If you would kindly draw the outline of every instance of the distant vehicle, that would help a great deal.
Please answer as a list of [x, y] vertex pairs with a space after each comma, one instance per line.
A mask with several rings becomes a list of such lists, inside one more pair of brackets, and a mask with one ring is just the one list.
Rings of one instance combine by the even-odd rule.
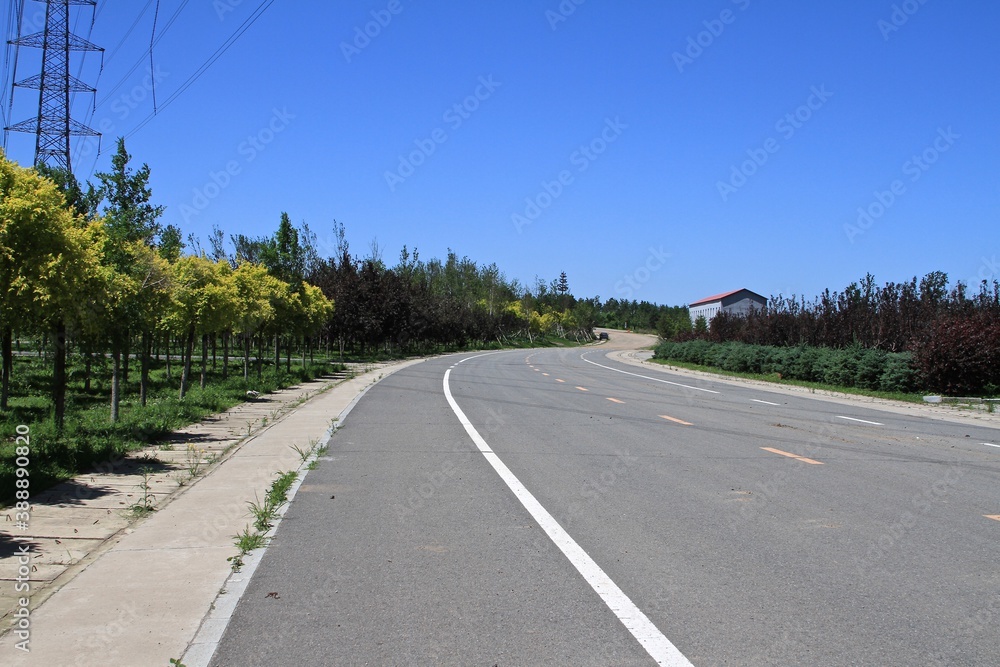
[[609, 340], [609, 336], [607, 332], [600, 332], [598, 338], [600, 340]]

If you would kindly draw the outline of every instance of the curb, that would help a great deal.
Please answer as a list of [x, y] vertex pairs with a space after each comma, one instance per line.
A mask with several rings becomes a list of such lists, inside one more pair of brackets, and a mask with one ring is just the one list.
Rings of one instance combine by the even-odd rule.
[[[242, 568], [230, 574], [202, 621], [195, 635], [180, 659], [185, 667], [208, 667], [236, 609], [266, 552], [270, 542], [276, 533], [285, 514], [293, 502], [298, 490], [307, 477], [311, 464], [319, 459], [318, 453], [314, 452], [298, 468], [299, 475], [287, 493], [287, 501], [279, 510], [273, 525], [265, 535], [268, 544], [245, 555]], [[384, 374], [363, 388], [339, 414], [336, 423], [329, 427], [317, 445], [317, 450], [328, 447], [333, 437], [351, 412], [368, 391], [384, 379], [397, 371], [424, 362], [426, 357], [411, 363], [404, 362], [381, 370]]]

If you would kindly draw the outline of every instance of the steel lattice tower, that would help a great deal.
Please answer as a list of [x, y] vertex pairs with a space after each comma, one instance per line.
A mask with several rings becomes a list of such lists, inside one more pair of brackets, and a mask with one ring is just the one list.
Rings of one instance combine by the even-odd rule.
[[70, 135], [99, 136], [98, 132], [70, 118], [70, 93], [97, 91], [69, 74], [70, 52], [75, 51], [104, 51], [100, 48], [70, 32], [69, 18], [71, 5], [83, 5], [96, 6], [96, 0], [37, 0], [46, 3], [45, 31], [17, 38], [11, 44], [43, 49], [41, 73], [16, 82], [14, 86], [39, 90], [39, 105], [37, 117], [20, 122], [4, 129], [36, 134], [35, 164], [46, 164], [71, 171], [70, 156]]

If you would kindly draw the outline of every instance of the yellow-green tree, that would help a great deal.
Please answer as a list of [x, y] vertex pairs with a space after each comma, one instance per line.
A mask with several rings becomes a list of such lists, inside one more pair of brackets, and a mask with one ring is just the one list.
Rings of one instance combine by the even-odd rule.
[[[239, 309], [235, 331], [241, 335], [243, 343], [244, 371], [244, 379], [249, 379], [250, 349], [253, 337], [263, 331], [275, 318], [275, 310], [273, 302], [278, 299], [283, 291], [287, 291], [287, 284], [270, 275], [263, 266], [246, 262], [239, 265], [232, 274], [238, 298]], [[258, 354], [258, 378], [260, 375], [260, 354]]]
[[192, 359], [195, 337], [198, 332], [205, 332], [218, 326], [218, 317], [225, 311], [228, 292], [231, 288], [222, 274], [220, 264], [199, 256], [185, 256], [171, 266], [173, 275], [173, 288], [166, 318], [166, 327], [183, 336], [184, 344], [179, 397], [183, 399], [190, 383]]
[[67, 321], [79, 313], [80, 304], [86, 302], [85, 288], [92, 285], [97, 276], [98, 258], [93, 240], [96, 229], [70, 213], [57, 186], [32, 170], [20, 167], [0, 153], [0, 334], [2, 353], [0, 368], [0, 409], [7, 409], [13, 361], [11, 340], [13, 327], [51, 331], [55, 338], [53, 401], [56, 424], [61, 429], [64, 411], [66, 375], [65, 333]]

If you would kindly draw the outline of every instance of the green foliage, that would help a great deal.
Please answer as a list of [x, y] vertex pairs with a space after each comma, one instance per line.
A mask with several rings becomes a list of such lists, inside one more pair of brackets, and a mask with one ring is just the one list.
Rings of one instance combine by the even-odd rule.
[[[8, 500], [13, 492], [16, 471], [14, 442], [16, 424], [30, 424], [32, 449], [32, 488], [38, 491], [96, 465], [103, 470], [107, 462], [119, 461], [126, 453], [163, 441], [175, 430], [245, 401], [248, 388], [267, 393], [314, 378], [325, 370], [321, 359], [315, 366], [293, 366], [292, 373], [277, 373], [271, 368], [259, 380], [245, 381], [240, 375], [221, 379], [221, 369], [211, 372], [205, 389], [193, 386], [182, 401], [177, 398], [175, 381], [166, 379], [164, 362], [153, 362], [149, 400], [144, 408], [132, 392], [122, 401], [121, 418], [116, 424], [107, 420], [105, 397], [111, 379], [111, 370], [106, 360], [93, 364], [91, 390], [84, 390], [84, 361], [77, 355], [71, 355], [69, 369], [69, 399], [65, 425], [61, 434], [55, 428], [45, 390], [51, 377], [45, 360], [28, 356], [15, 356], [15, 381], [12, 385], [11, 410], [0, 417], [0, 502]], [[132, 378], [126, 388], [135, 391], [138, 380]]]
[[684, 342], [663, 342], [656, 348], [655, 359], [676, 361], [738, 373], [765, 375], [776, 375], [781, 378], [809, 382], [818, 382], [841, 387], [853, 387], [888, 392], [910, 392], [916, 389], [916, 377], [910, 353], [888, 353], [876, 350], [865, 350], [857, 346], [843, 350], [805, 346], [790, 348], [756, 345], [735, 342], [719, 343], [696, 339]]

